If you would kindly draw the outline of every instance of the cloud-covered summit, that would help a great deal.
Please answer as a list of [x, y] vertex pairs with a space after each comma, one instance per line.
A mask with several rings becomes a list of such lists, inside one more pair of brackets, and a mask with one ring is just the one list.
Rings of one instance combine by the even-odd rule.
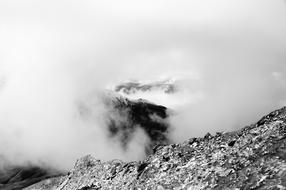
[[176, 91], [176, 85], [174, 80], [170, 79], [169, 80], [165, 80], [152, 82], [136, 81], [131, 81], [122, 83], [115, 86], [114, 89], [117, 92], [128, 95], [132, 94], [136, 94], [138, 92], [145, 92], [160, 91], [167, 94], [170, 93], [175, 93]]
[[108, 85], [131, 79], [143, 80], [153, 78], [184, 76], [179, 85], [180, 89], [172, 95], [146, 94], [146, 98], [158, 104], [176, 109], [176, 114], [169, 120], [175, 129], [172, 134], [173, 140], [177, 141], [219, 130], [226, 131], [248, 124], [268, 112], [285, 104], [286, 98], [285, 86], [286, 82], [286, 6], [283, 0], [204, 0], [154, 1], [148, 0], [139, 2], [130, 0], [116, 1], [112, 0], [102, 1], [72, 1], [1, 0], [0, 8], [0, 79], [4, 78], [5, 82], [0, 89], [0, 151], [11, 160], [21, 162], [25, 160], [44, 160], [52, 165], [71, 166], [76, 158], [84, 154], [91, 153], [104, 159], [115, 158], [126, 158], [126, 154], [119, 149], [117, 144], [105, 138], [104, 126], [100, 117], [104, 109], [98, 98], [92, 102], [95, 108], [95, 121], [88, 122], [78, 119], [78, 100], [84, 99], [90, 94], [103, 92]]

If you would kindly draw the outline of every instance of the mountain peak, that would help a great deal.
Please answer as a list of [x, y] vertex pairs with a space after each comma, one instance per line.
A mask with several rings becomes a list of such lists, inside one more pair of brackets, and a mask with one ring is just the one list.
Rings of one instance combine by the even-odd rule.
[[168, 94], [175, 93], [177, 89], [176, 90], [175, 80], [173, 79], [165, 79], [167, 80], [162, 80], [153, 82], [149, 81], [136, 81], [136, 80], [124, 82], [113, 87], [113, 89], [114, 91], [122, 94], [129, 95], [141, 92], [159, 91]]

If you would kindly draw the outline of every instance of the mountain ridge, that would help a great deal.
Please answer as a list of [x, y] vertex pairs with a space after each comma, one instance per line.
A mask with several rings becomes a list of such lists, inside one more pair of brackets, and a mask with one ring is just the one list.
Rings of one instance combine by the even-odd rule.
[[[204, 189], [225, 189], [229, 190], [248, 189], [286, 189], [286, 107], [276, 110], [265, 116], [256, 123], [232, 132], [211, 134], [207, 133], [204, 137], [198, 138], [193, 138], [178, 144], [173, 144], [162, 146], [158, 146], [154, 149], [154, 153], [142, 161], [134, 162], [125, 162], [118, 160], [103, 162], [89, 155], [82, 158], [77, 161], [74, 168], [70, 172], [62, 183], [54, 184], [54, 189], [61, 190], [83, 190], [106, 189], [179, 189], [195, 190]], [[31, 190], [42, 189], [40, 183], [24, 190]]]
[[156, 91], [160, 91], [167, 94], [171, 94], [176, 92], [177, 91], [176, 82], [174, 79], [167, 79], [165, 80], [157, 81], [153, 82], [147, 81], [128, 81], [117, 85], [113, 87], [113, 90], [118, 93], [127, 95], [134, 94], [138, 92], [145, 92]]

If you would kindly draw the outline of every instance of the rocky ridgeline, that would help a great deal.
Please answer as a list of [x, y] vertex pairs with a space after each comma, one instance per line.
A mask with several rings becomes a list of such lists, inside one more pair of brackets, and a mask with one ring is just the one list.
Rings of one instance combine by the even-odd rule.
[[143, 161], [126, 163], [119, 160], [115, 160], [106, 162], [102, 162], [89, 155], [78, 160], [74, 168], [67, 176], [63, 176], [61, 180], [48, 182], [44, 181], [29, 188], [26, 190], [39, 189], [78, 190], [113, 189], [156, 189], [160, 190], [167, 189], [187, 189], [191, 190], [210, 189], [238, 190], [241, 189], [263, 189], [282, 190], [286, 188], [286, 107], [269, 114], [256, 123], [234, 132], [224, 133], [208, 134], [201, 138], [192, 138], [180, 144], [174, 144], [154, 147], [154, 153]]
[[144, 83], [136, 81], [123, 83], [116, 86], [115, 86], [113, 90], [116, 92], [118, 92], [126, 95], [135, 94], [139, 92], [162, 91], [161, 92], [168, 94], [176, 93], [177, 89], [175, 82], [176, 83], [174, 80], [168, 79], [170, 80], [165, 80], [154, 82]]

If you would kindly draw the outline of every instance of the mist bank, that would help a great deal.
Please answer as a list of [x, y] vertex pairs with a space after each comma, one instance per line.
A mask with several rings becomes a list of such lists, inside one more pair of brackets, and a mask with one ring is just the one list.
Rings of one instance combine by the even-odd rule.
[[[207, 132], [228, 131], [256, 121], [263, 115], [286, 104], [286, 56], [286, 9], [284, 1], [276, 0], [231, 1], [227, 0], [211, 1], [178, 1], [175, 6], [174, 1], [142, 2], [124, 1], [119, 3], [114, 1], [97, 2], [83, 1], [51, 1], [47, 2], [29, 1], [4, 1], [0, 2], [0, 153], [10, 161], [17, 163], [34, 162], [38, 163], [45, 162], [57, 167], [70, 168], [77, 158], [89, 153], [93, 154], [101, 159], [139, 159], [144, 156], [142, 143], [149, 140], [144, 133], [138, 131], [138, 139], [143, 141], [134, 141], [134, 147], [127, 153], [122, 150], [117, 142], [106, 138], [106, 128], [103, 115], [106, 111], [99, 94], [105, 91], [106, 87], [131, 79], [156, 81], [163, 78], [178, 78], [178, 93], [170, 95], [160, 93], [138, 94], [138, 98], [144, 97], [162, 105], [172, 107], [176, 113], [170, 119], [173, 140], [178, 143], [192, 136], [200, 136]], [[87, 101], [93, 107], [94, 117], [93, 122], [84, 120], [79, 116], [77, 104], [79, 100]]]

